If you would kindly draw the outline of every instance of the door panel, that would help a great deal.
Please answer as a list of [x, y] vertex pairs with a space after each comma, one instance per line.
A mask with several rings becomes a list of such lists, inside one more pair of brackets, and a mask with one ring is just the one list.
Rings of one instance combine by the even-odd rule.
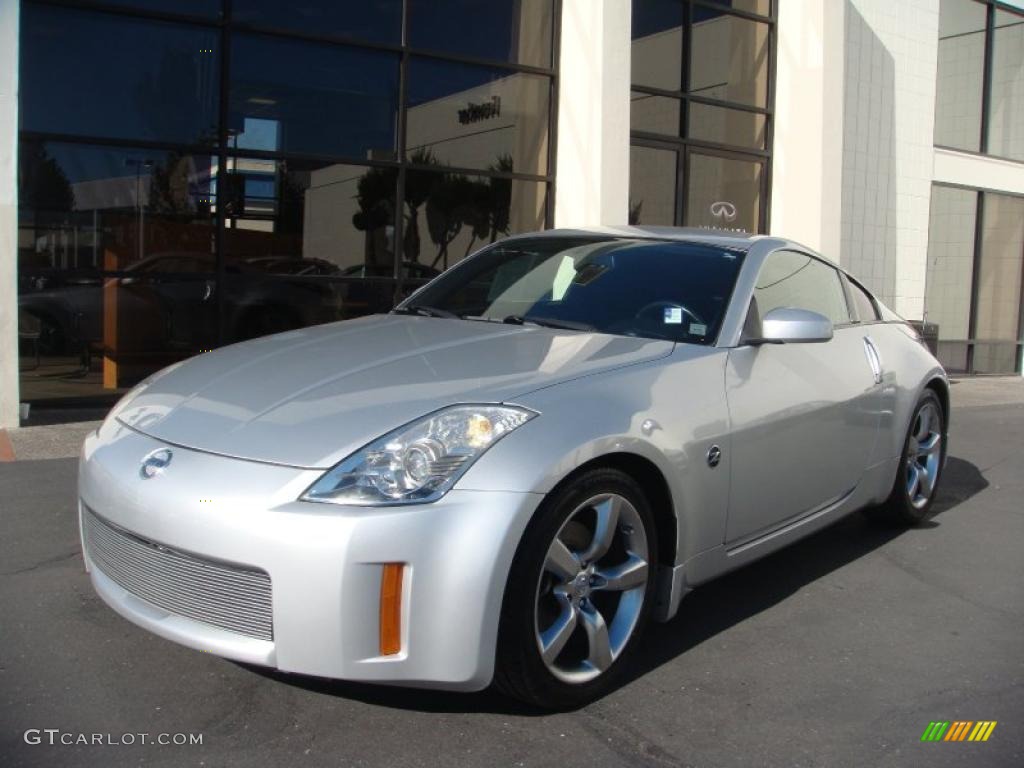
[[833, 340], [824, 343], [745, 346], [730, 350], [726, 382], [732, 429], [732, 478], [726, 542], [738, 542], [765, 533], [783, 522], [811, 512], [854, 490], [868, 461], [879, 425], [879, 389], [865, 352], [862, 328], [836, 328]]

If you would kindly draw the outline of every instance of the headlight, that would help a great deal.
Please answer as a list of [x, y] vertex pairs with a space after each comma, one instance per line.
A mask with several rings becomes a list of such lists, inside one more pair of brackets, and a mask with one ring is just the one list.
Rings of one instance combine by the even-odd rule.
[[354, 453], [327, 472], [301, 496], [301, 500], [356, 505], [386, 505], [430, 502], [441, 498], [467, 469], [494, 443], [535, 416], [535, 412], [520, 407], [485, 405], [461, 405], [443, 409], [387, 434]]

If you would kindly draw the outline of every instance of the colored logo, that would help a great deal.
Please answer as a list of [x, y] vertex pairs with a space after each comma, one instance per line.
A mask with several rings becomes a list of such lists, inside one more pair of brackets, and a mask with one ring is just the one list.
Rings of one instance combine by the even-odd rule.
[[987, 741], [995, 728], [997, 721], [931, 721], [921, 736], [921, 742], [954, 741]]

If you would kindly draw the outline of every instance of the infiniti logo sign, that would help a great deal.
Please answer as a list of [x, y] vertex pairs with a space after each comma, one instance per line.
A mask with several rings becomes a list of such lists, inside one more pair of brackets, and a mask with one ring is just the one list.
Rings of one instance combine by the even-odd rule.
[[154, 451], [147, 455], [142, 461], [140, 470], [140, 474], [143, 479], [150, 479], [162, 473], [172, 460], [173, 454], [170, 449], [163, 448]]
[[728, 222], [735, 220], [737, 216], [737, 211], [736, 207], [733, 203], [726, 201], [716, 201], [711, 204], [710, 209], [711, 215], [718, 219], [722, 219]]

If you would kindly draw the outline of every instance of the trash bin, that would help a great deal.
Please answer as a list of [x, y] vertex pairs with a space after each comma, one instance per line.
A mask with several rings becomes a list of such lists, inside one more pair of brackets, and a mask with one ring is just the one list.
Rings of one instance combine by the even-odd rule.
[[921, 321], [911, 321], [910, 325], [917, 331], [925, 345], [933, 355], [937, 356], [937, 348], [939, 336], [938, 337], [939, 328], [938, 324]]

